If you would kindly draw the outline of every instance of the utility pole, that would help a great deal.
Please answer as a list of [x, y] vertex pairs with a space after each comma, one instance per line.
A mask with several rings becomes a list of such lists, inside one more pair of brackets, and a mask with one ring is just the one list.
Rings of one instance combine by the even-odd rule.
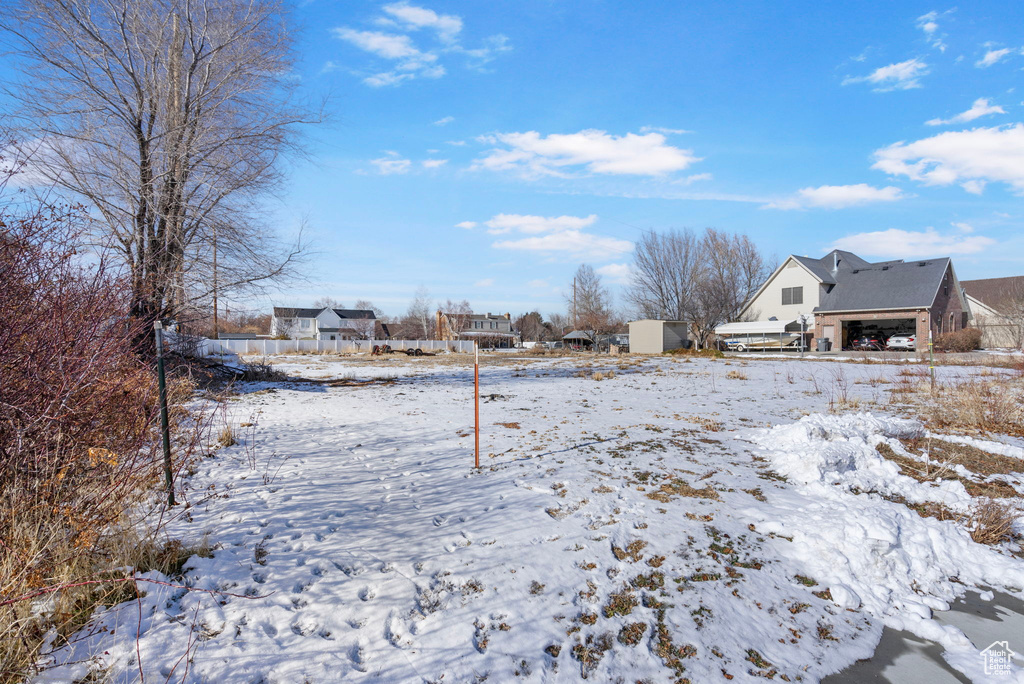
[[574, 330], [578, 329], [577, 318], [577, 311], [576, 286], [577, 280], [574, 276], [573, 285], [573, 306], [572, 325]]

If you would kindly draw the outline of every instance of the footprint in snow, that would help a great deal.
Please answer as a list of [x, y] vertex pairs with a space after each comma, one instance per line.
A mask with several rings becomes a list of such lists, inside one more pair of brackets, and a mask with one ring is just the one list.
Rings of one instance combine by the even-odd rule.
[[264, 624], [263, 629], [267, 636], [272, 638], [277, 636], [278, 632], [277, 628], [271, 624]]
[[444, 515], [437, 515], [433, 517], [433, 524], [438, 527], [443, 526], [449, 520], [450, 516]]
[[371, 587], [365, 587], [358, 592], [358, 596], [363, 602], [371, 600], [375, 598], [376, 594], [375, 590]]
[[252, 576], [252, 580], [258, 584], [263, 584], [266, 580], [266, 576], [262, 573], [254, 573]]
[[317, 631], [319, 626], [315, 620], [308, 616], [299, 616], [293, 623], [291, 627], [292, 631], [296, 634], [305, 637], [310, 635]]
[[368, 668], [366, 658], [365, 646], [361, 643], [355, 644], [349, 652], [349, 656], [355, 669], [361, 672], [367, 672]]

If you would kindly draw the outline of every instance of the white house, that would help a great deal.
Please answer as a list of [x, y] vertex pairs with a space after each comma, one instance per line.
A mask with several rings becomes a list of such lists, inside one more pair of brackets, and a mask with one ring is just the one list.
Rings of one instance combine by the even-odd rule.
[[285, 336], [292, 339], [333, 340], [362, 339], [370, 339], [374, 336], [376, 317], [372, 310], [331, 309], [327, 307], [320, 309], [306, 308], [274, 307], [271, 323], [271, 337]]
[[914, 334], [919, 349], [925, 344], [930, 331], [936, 335], [961, 329], [967, 325], [970, 311], [949, 258], [929, 259], [906, 262], [902, 260], [870, 262], [844, 250], [834, 250], [819, 259], [791, 254], [773, 273], [740, 312], [739, 322], [717, 326], [716, 333], [725, 336], [741, 335], [768, 340], [778, 339], [781, 346], [787, 339], [800, 338], [806, 321], [806, 343], [813, 339], [828, 340], [833, 349], [847, 348], [856, 337], [867, 335], [884, 339], [896, 334]]

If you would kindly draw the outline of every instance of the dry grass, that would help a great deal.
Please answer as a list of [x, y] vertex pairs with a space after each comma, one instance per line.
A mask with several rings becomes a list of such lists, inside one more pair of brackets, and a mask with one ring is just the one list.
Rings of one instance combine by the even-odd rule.
[[978, 502], [973, 510], [969, 521], [971, 530], [971, 537], [976, 542], [984, 544], [995, 545], [1013, 539], [1014, 535], [1013, 530], [1014, 525], [1021, 512], [1016, 505], [1010, 503], [986, 499]]
[[602, 371], [595, 371], [592, 375], [592, 379], [596, 381], [601, 381], [606, 379], [610, 379], [615, 377], [615, 371], [613, 370]]
[[702, 489], [696, 489], [683, 480], [678, 478], [674, 478], [669, 482], [661, 484], [658, 491], [647, 493], [647, 498], [665, 503], [677, 497], [686, 497], [701, 498], [715, 500], [719, 499], [718, 493], [710, 485]]
[[731, 370], [727, 372], [725, 377], [730, 379], [745, 380], [749, 379], [747, 375], [741, 371], [735, 370]]
[[233, 427], [229, 425], [224, 425], [219, 434], [216, 441], [219, 446], [224, 447], [228, 447], [236, 445], [238, 443], [235, 431]]
[[1008, 378], [980, 380], [976, 378], [967, 378], [939, 390], [930, 404], [927, 418], [933, 427], [972, 430], [1024, 436], [1024, 382], [1020, 378]]

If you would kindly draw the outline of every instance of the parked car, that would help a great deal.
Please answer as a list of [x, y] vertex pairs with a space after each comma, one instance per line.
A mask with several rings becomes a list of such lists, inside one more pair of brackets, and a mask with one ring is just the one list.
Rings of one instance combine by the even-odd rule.
[[908, 333], [906, 334], [899, 334], [891, 336], [887, 341], [886, 346], [887, 349], [916, 350], [916, 338], [915, 334]]
[[871, 335], [862, 335], [854, 340], [851, 345], [851, 348], [856, 351], [882, 350], [885, 347], [878, 337]]

